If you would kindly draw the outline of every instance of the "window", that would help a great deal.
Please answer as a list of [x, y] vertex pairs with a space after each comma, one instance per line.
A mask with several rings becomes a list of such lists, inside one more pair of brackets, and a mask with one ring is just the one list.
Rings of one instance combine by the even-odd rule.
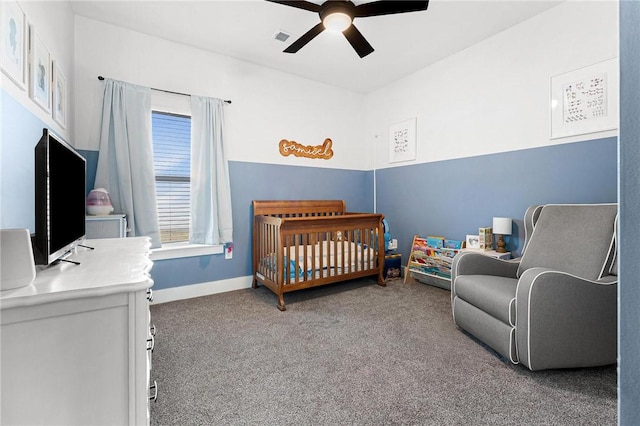
[[158, 260], [218, 254], [224, 253], [223, 245], [211, 245], [193, 244], [189, 242], [190, 212], [190, 187], [191, 109], [191, 97], [153, 90], [151, 94], [152, 116], [152, 132], [158, 211], [162, 247], [152, 250], [151, 260]]
[[152, 111], [152, 133], [157, 202], [161, 242], [165, 243], [185, 242], [189, 240], [190, 209], [190, 158], [191, 136], [191, 118], [188, 116], [156, 111]]

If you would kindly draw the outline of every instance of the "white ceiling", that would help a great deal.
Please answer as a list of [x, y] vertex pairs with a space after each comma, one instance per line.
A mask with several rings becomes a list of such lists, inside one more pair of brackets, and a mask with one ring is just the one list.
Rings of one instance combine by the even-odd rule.
[[[357, 19], [353, 22], [376, 50], [361, 60], [342, 34], [322, 33], [295, 54], [282, 53], [284, 48], [320, 21], [316, 13], [264, 1], [168, 1], [164, 0], [114, 1], [71, 1], [73, 12], [79, 15], [199, 48], [362, 93], [367, 93], [451, 55], [561, 3], [561, 1], [521, 0], [483, 1], [431, 0], [427, 11]], [[284, 43], [273, 38], [280, 29], [293, 35]], [[353, 0], [357, 4], [370, 2]]]

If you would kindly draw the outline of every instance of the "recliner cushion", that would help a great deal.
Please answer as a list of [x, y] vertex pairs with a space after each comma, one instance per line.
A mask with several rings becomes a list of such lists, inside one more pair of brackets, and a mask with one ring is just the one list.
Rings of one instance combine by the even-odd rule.
[[[518, 279], [495, 276], [479, 275], [463, 275], [456, 277], [455, 286], [456, 295], [470, 304], [498, 319], [506, 324], [515, 323], [515, 312], [510, 312], [510, 308], [511, 300], [515, 298]], [[510, 321], [510, 314], [512, 317]]]
[[534, 267], [541, 267], [564, 272], [583, 278], [591, 280], [598, 280], [604, 273], [608, 273], [606, 266], [610, 265], [614, 254], [613, 243], [617, 210], [617, 204], [595, 204], [591, 205], [545, 205], [540, 214], [532, 235], [521, 260], [518, 271], [518, 278], [528, 269]]

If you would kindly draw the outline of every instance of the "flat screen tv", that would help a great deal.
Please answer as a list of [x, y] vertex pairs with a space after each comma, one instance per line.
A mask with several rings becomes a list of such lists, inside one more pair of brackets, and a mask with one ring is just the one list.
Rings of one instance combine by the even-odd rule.
[[55, 137], [45, 128], [42, 136], [35, 148], [35, 232], [32, 236], [32, 243], [35, 263], [39, 265], [49, 265], [63, 258], [75, 248], [85, 238], [86, 161], [70, 145]]

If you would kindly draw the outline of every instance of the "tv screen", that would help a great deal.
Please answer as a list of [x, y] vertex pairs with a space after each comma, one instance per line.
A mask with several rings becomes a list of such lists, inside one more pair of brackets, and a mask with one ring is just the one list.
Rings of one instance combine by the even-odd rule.
[[47, 129], [43, 129], [43, 135], [35, 148], [35, 234], [32, 239], [35, 260], [36, 264], [48, 265], [65, 256], [85, 237], [86, 160], [69, 145], [53, 136]]

